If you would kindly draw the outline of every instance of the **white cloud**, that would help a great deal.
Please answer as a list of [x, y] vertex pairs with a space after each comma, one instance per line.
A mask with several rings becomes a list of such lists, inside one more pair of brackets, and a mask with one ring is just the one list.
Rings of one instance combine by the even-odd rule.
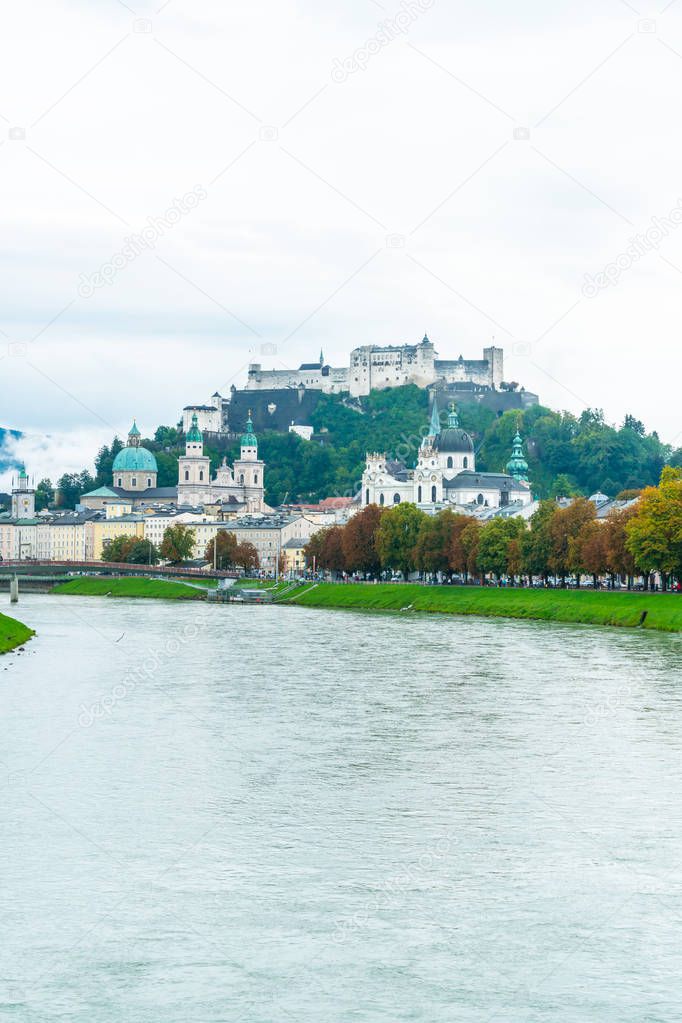
[[[148, 425], [176, 422], [183, 405], [244, 379], [244, 367], [265, 341], [278, 345], [278, 360], [290, 366], [320, 350], [340, 364], [357, 343], [413, 341], [428, 329], [443, 356], [476, 355], [492, 335], [507, 349], [508, 375], [539, 392], [546, 403], [579, 411], [582, 400], [602, 406], [612, 421], [631, 411], [669, 440], [678, 433], [679, 311], [682, 235], [671, 237], [611, 288], [589, 301], [581, 297], [582, 280], [620, 254], [631, 236], [677, 203], [680, 148], [675, 132], [682, 52], [682, 4], [661, 15], [635, 14], [623, 3], [595, 5], [490, 2], [465, 9], [438, 0], [342, 84], [332, 80], [333, 61], [351, 57], [401, 10], [400, 3], [282, 4], [266, 0], [243, 6], [173, 0], [157, 15], [150, 4], [132, 4], [153, 30], [141, 33], [124, 5], [45, 1], [10, 9], [2, 27], [12, 43], [0, 68], [0, 95], [13, 98], [0, 109], [0, 161], [7, 197], [0, 257], [0, 408], [4, 426], [81, 438], [90, 463], [102, 436], [126, 429], [133, 414]], [[198, 183], [208, 198], [89, 299], [78, 295], [79, 275], [94, 273], [153, 217]], [[514, 341], [531, 343], [531, 357], [513, 357]], [[404, 248], [386, 248], [388, 234], [405, 235]], [[529, 140], [513, 138], [518, 126], [530, 128]], [[8, 137], [15, 126], [25, 129], [26, 141]], [[15, 348], [43, 331], [25, 353]]]

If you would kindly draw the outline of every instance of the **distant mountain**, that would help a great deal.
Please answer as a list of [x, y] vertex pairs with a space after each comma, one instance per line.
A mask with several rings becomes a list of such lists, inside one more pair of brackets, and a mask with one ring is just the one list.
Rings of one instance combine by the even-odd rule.
[[6, 448], [7, 441], [10, 437], [17, 438], [22, 436], [20, 431], [11, 430], [0, 427], [0, 472], [4, 472], [10, 469], [17, 468], [17, 463], [9, 457]]

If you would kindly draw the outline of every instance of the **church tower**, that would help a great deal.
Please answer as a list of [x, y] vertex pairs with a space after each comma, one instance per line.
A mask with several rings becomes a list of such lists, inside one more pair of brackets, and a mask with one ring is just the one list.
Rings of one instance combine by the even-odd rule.
[[264, 462], [258, 459], [258, 441], [253, 429], [251, 410], [249, 410], [245, 433], [241, 439], [241, 447], [240, 458], [234, 462], [234, 478], [237, 485], [244, 488], [244, 500], [247, 505], [248, 512], [258, 512], [262, 510], [264, 501]]
[[186, 450], [185, 455], [179, 458], [178, 497], [178, 504], [184, 499], [200, 496], [209, 490], [210, 476], [210, 458], [204, 455], [203, 444], [203, 435], [198, 425], [196, 412], [192, 417], [191, 426], [186, 435]]
[[517, 425], [517, 431], [513, 441], [512, 455], [506, 466], [506, 472], [519, 482], [528, 482], [528, 477], [529, 467], [524, 455], [523, 448], [523, 442]]
[[17, 486], [12, 488], [12, 502], [11, 509], [12, 517], [16, 519], [32, 519], [35, 515], [35, 491], [30, 485], [29, 478], [23, 465], [17, 481]]

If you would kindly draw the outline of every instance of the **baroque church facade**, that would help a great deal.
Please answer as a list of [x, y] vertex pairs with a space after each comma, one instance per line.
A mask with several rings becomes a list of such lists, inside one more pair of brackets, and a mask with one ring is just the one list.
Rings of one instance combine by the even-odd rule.
[[473, 440], [460, 426], [454, 403], [450, 404], [446, 429], [441, 429], [437, 405], [434, 401], [430, 428], [420, 447], [416, 465], [412, 470], [402, 462], [389, 460], [384, 453], [368, 453], [362, 479], [361, 503], [363, 507], [372, 504], [388, 506], [410, 501], [429, 513], [451, 505], [463, 510], [467, 508], [496, 508], [528, 504], [533, 500], [528, 479], [528, 466], [523, 453], [523, 441], [518, 431], [514, 439], [512, 455], [504, 473], [477, 472]]
[[204, 452], [203, 436], [195, 414], [185, 437], [185, 454], [179, 458], [177, 485], [172, 487], [157, 487], [158, 467], [155, 455], [141, 444], [141, 435], [135, 421], [129, 433], [127, 445], [116, 456], [113, 463], [111, 486], [104, 486], [81, 496], [81, 506], [92, 509], [134, 509], [155, 504], [176, 506], [227, 505], [247, 513], [267, 511], [264, 501], [264, 479], [265, 465], [258, 455], [258, 442], [250, 415], [247, 424], [246, 433], [241, 437], [240, 456], [231, 467], [223, 460], [214, 477], [210, 476], [210, 458]]

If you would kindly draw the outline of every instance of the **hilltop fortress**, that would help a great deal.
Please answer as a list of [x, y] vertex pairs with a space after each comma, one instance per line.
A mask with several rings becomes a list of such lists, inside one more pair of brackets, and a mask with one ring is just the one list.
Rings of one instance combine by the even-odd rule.
[[420, 344], [393, 346], [362, 345], [351, 352], [349, 367], [335, 368], [325, 364], [322, 351], [318, 362], [302, 364], [297, 370], [263, 370], [260, 363], [249, 365], [246, 390], [274, 390], [303, 387], [329, 393], [347, 392], [352, 396], [368, 395], [372, 391], [413, 383], [422, 388], [441, 382], [446, 385], [463, 382], [497, 390], [503, 382], [503, 350], [494, 346], [484, 348], [482, 360], [465, 360], [461, 355], [455, 360], [438, 360], [433, 342], [425, 335]]
[[322, 350], [317, 361], [302, 364], [296, 369], [266, 369], [259, 363], [249, 364], [246, 384], [240, 390], [233, 384], [228, 397], [215, 392], [206, 403], [186, 405], [182, 412], [183, 431], [190, 431], [194, 415], [202, 432], [210, 435], [237, 436], [251, 415], [256, 430], [292, 431], [309, 440], [312, 433], [310, 418], [323, 394], [344, 394], [353, 408], [359, 405], [358, 399], [374, 391], [412, 384], [438, 394], [442, 405], [453, 399], [457, 404], [479, 403], [498, 414], [511, 409], [524, 409], [539, 402], [537, 395], [504, 380], [504, 354], [502, 348], [491, 345], [483, 349], [482, 359], [439, 359], [433, 341], [426, 334], [419, 343], [386, 346], [366, 345], [352, 349], [348, 367], [333, 367], [326, 364]]

